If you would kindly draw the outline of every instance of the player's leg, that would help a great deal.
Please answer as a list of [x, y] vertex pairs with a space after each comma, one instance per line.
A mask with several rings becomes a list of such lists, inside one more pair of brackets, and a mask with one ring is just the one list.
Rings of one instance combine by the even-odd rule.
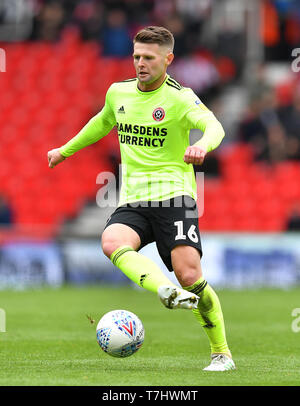
[[138, 233], [132, 228], [127, 225], [119, 223], [112, 223], [104, 231], [102, 235], [102, 248], [104, 253], [112, 262], [116, 266], [130, 279], [138, 285], [157, 294], [158, 287], [161, 285], [175, 286], [163, 273], [157, 265], [151, 260], [137, 251], [141, 245], [141, 239]]
[[207, 370], [221, 371], [234, 368], [234, 364], [231, 358], [231, 354], [227, 343], [223, 315], [219, 298], [213, 289], [204, 278], [202, 271], [199, 251], [195, 247], [184, 245], [178, 245], [172, 250], [171, 255], [172, 265], [177, 278], [183, 288], [198, 295], [199, 299], [197, 309], [193, 309], [196, 318], [204, 329], [208, 337], [210, 344], [212, 360], [211, 365], [205, 369]]
[[211, 353], [226, 353], [230, 355], [230, 352], [226, 340], [223, 316], [220, 303], [218, 297], [212, 288], [203, 277], [199, 252], [195, 247], [184, 245], [178, 245], [172, 250], [171, 255], [172, 264], [176, 277], [183, 288], [198, 295], [199, 297], [198, 308], [193, 311], [196, 317], [206, 332], [210, 341], [211, 349]]
[[157, 238], [157, 244], [159, 252], [164, 262], [170, 271], [174, 271], [177, 278], [182, 287], [188, 291], [194, 293], [199, 296], [198, 305], [194, 312], [197, 319], [204, 329], [210, 341], [211, 351], [212, 355], [219, 354], [230, 360], [230, 352], [226, 340], [223, 316], [220, 303], [218, 297], [214, 291], [204, 278], [202, 273], [201, 264], [201, 256], [202, 252], [201, 241], [198, 223], [198, 213], [195, 201], [191, 198], [185, 196], [179, 204], [173, 198], [174, 206], [172, 203], [169, 208], [156, 210], [156, 220], [153, 224], [154, 232]]

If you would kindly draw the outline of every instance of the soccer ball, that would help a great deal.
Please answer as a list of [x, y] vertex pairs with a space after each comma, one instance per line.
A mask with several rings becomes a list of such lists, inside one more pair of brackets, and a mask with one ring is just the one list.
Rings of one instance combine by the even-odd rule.
[[144, 328], [140, 319], [132, 312], [124, 310], [115, 310], [107, 313], [102, 317], [98, 323], [96, 330], [97, 341], [103, 351], [112, 356], [121, 358], [130, 356], [136, 352], [142, 345], [144, 340]]

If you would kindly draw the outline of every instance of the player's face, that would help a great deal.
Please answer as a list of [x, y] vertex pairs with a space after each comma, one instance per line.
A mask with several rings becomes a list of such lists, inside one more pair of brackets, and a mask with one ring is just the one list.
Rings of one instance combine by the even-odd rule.
[[172, 61], [174, 57], [173, 53], [165, 47], [157, 44], [147, 44], [136, 42], [134, 45], [133, 59], [137, 77], [141, 86], [145, 88], [153, 87], [157, 84], [164, 79], [166, 72], [167, 67], [169, 66]]

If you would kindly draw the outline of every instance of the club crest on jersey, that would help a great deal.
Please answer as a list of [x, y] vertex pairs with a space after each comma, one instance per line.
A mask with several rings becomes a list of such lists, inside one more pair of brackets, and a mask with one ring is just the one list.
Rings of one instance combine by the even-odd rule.
[[152, 116], [155, 121], [161, 121], [163, 120], [165, 116], [165, 112], [163, 108], [159, 107], [160, 108], [157, 108], [153, 111]]

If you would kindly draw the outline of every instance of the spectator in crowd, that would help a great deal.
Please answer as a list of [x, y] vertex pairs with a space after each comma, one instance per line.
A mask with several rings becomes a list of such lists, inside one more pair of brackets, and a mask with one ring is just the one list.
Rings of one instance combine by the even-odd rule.
[[181, 57], [185, 55], [187, 50], [186, 43], [186, 38], [184, 21], [183, 20], [179, 14], [175, 14], [169, 18], [165, 20], [164, 25], [164, 26], [172, 32], [175, 40], [174, 51], [174, 55], [175, 53], [176, 57]]
[[289, 60], [293, 48], [300, 46], [300, 0], [294, 0], [285, 1], [275, 0], [263, 0], [261, 3], [261, 25], [260, 30], [261, 38], [264, 48], [266, 60], [271, 61], [285, 61]]
[[78, 26], [83, 41], [94, 40], [99, 38], [104, 22], [104, 13], [105, 9], [104, 7], [104, 3], [93, 0], [80, 0], [76, 4], [72, 13], [71, 19], [71, 23], [76, 26]]
[[32, 29], [32, 23], [35, 10], [34, 9], [34, 2], [26, 0], [0, 0], [0, 42], [21, 41], [26, 39], [30, 36]]
[[4, 195], [0, 194], [0, 226], [8, 226], [12, 224], [13, 222], [13, 215], [12, 210], [9, 205], [7, 200]]
[[103, 47], [103, 55], [106, 56], [124, 57], [128, 56], [132, 54], [132, 42], [127, 22], [127, 17], [122, 8], [116, 8], [109, 11], [106, 19], [106, 23], [102, 31], [101, 36], [101, 40]]
[[300, 126], [300, 89], [296, 87], [293, 95], [292, 102], [288, 106], [284, 106], [279, 109], [279, 117], [286, 134], [286, 159], [300, 160], [300, 136], [299, 132]]
[[56, 1], [45, 2], [45, 4], [41, 7], [39, 12], [35, 19], [34, 23], [34, 27], [32, 35], [32, 39], [36, 40], [51, 41], [56, 41], [60, 39], [60, 35], [65, 23], [66, 14], [65, 13], [64, 5], [60, 2], [56, 0]]
[[288, 156], [287, 141], [288, 141], [285, 129], [280, 118], [278, 101], [276, 96], [276, 92], [274, 88], [259, 80], [253, 87], [250, 93], [250, 101], [248, 110], [245, 117], [239, 125], [238, 134], [238, 139], [253, 146], [255, 159], [259, 161], [264, 161], [271, 164], [285, 160]]
[[208, 59], [200, 55], [195, 55], [186, 55], [175, 62], [173, 66], [170, 66], [169, 73], [173, 76], [184, 86], [193, 88], [196, 94], [200, 97], [205, 93], [208, 89], [217, 85], [219, 80], [219, 74], [214, 64]]
[[286, 227], [286, 231], [300, 231], [300, 202], [297, 202], [292, 209], [290, 214], [288, 217]]

